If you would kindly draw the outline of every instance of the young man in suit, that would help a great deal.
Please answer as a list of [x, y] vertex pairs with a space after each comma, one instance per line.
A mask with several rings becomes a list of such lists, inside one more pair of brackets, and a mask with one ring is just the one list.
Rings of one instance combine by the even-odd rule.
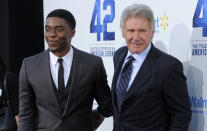
[[112, 102], [114, 113], [114, 124], [113, 131], [187, 131], [191, 116], [191, 112], [186, 83], [186, 79], [183, 73], [182, 63], [177, 59], [161, 51], [155, 47], [151, 41], [153, 37], [155, 29], [155, 22], [152, 10], [148, 6], [141, 4], [135, 4], [126, 8], [123, 12], [121, 18], [121, 23], [122, 35], [126, 42], [127, 46], [119, 48], [114, 55], [114, 66], [115, 70], [112, 83]]
[[[103, 63], [101, 58], [79, 50], [72, 46], [71, 45], [71, 40], [75, 34], [75, 27], [76, 23], [73, 15], [68, 10], [58, 9], [49, 13], [46, 19], [45, 32], [45, 36], [49, 49], [34, 56], [24, 59], [23, 62], [20, 73], [19, 106], [19, 124], [18, 131], [91, 131], [99, 125], [103, 121], [103, 117], [108, 117], [112, 115], [111, 96], [110, 88], [107, 83], [107, 78]], [[92, 111], [92, 107], [94, 99], [95, 98], [98, 104], [97, 111]]]

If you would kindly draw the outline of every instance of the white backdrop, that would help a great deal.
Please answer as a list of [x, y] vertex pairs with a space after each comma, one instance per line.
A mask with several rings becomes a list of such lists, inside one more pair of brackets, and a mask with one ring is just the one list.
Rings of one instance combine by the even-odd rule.
[[[189, 97], [193, 113], [189, 131], [207, 131], [207, 91], [206, 87], [207, 83], [207, 67], [206, 69], [207, 61], [206, 57], [207, 55], [207, 0], [134, 0], [57, 0], [44, 0], [44, 16], [46, 17], [49, 12], [55, 9], [61, 8], [69, 10], [75, 16], [77, 23], [76, 34], [72, 41], [72, 45], [82, 50], [102, 57], [107, 72], [109, 85], [111, 85], [113, 70], [113, 63], [112, 58], [114, 51], [125, 44], [125, 42], [121, 35], [120, 22], [119, 22], [121, 13], [125, 7], [134, 3], [141, 3], [146, 4], [152, 8], [154, 12], [156, 23], [156, 32], [153, 41], [154, 45], [164, 51], [176, 57], [183, 62], [185, 76], [186, 74], [189, 93]], [[108, 131], [112, 130], [112, 118], [107, 118], [97, 131]], [[46, 43], [44, 48], [47, 48]]]

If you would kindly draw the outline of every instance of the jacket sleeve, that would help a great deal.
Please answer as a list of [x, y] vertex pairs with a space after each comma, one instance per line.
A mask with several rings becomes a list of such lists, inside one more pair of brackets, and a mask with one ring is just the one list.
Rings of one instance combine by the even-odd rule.
[[165, 79], [164, 96], [164, 98], [168, 112], [170, 115], [170, 131], [187, 131], [191, 118], [191, 114], [190, 103], [187, 88], [186, 79], [183, 73], [183, 67], [181, 62], [177, 60], [174, 59], [171, 63], [167, 71]]
[[18, 115], [19, 111], [18, 109], [19, 107], [18, 108], [19, 104], [19, 98], [18, 100], [19, 94], [19, 90], [18, 85], [19, 87], [18, 79], [16, 75], [14, 73], [8, 72], [6, 76], [7, 77], [6, 79], [6, 83], [8, 91], [9, 98], [11, 102], [11, 105], [14, 116]]
[[113, 112], [112, 111], [112, 102], [111, 93], [110, 89], [108, 85], [106, 72], [104, 67], [103, 62], [101, 59], [100, 62], [97, 76], [96, 81], [96, 89], [95, 98], [98, 104], [99, 105], [97, 109], [99, 113], [105, 117], [109, 117], [112, 116]]
[[19, 85], [19, 120], [18, 131], [36, 131], [36, 111], [35, 96], [31, 86], [30, 87], [29, 80], [29, 75], [26, 62], [27, 59], [24, 59], [20, 72]]

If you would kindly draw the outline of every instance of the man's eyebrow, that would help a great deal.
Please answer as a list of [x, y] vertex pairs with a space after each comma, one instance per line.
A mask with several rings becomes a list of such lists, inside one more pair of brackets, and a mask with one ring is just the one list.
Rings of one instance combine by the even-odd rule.
[[[57, 26], [53, 26], [56, 28], [63, 28], [63, 26], [59, 25]], [[46, 27], [50, 27], [52, 26], [46, 25], [44, 26]]]
[[63, 28], [63, 26], [55, 26], [55, 28]]

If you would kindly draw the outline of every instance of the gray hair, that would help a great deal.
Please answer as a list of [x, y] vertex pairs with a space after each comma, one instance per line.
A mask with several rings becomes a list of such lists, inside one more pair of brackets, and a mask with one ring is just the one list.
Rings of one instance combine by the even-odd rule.
[[155, 21], [152, 9], [149, 7], [143, 4], [133, 4], [133, 5], [126, 7], [122, 13], [120, 21], [120, 25], [122, 32], [125, 26], [126, 20], [129, 19], [127, 18], [131, 16], [141, 18], [147, 19], [149, 22], [150, 29], [153, 30], [155, 29]]

